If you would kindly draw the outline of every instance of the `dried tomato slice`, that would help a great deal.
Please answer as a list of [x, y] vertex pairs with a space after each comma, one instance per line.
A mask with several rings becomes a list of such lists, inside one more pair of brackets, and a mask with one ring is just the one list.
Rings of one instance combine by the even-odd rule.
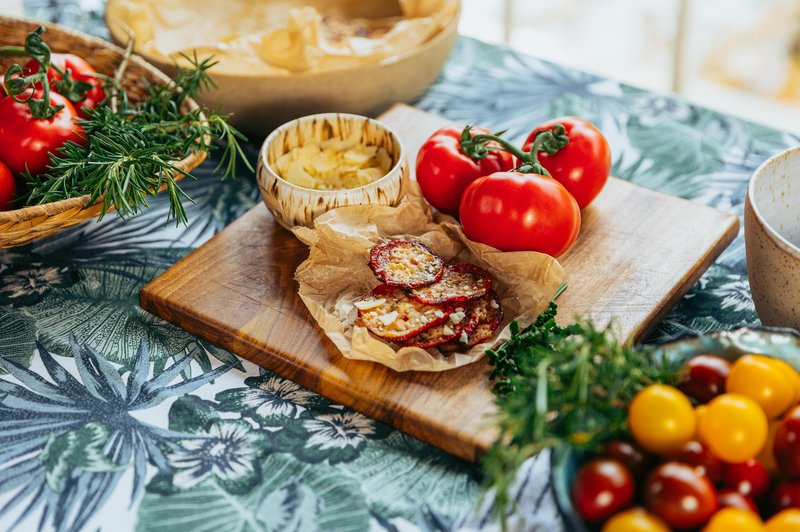
[[453, 308], [452, 313], [448, 316], [448, 320], [440, 324], [425, 330], [418, 334], [408, 339], [398, 343], [405, 346], [410, 346], [419, 347], [425, 349], [435, 347], [459, 338], [467, 321], [467, 309], [462, 305]]
[[361, 324], [378, 337], [388, 340], [397, 342], [405, 340], [419, 334], [423, 331], [447, 321], [452, 312], [452, 306], [448, 305], [441, 306], [425, 305], [411, 299], [400, 289], [386, 285], [379, 285], [371, 293], [355, 304]]
[[464, 326], [464, 332], [467, 336], [467, 345], [471, 347], [487, 340], [491, 337], [502, 321], [504, 314], [502, 306], [497, 295], [494, 291], [490, 291], [488, 295], [474, 302], [469, 311], [469, 315], [467, 321]]
[[418, 288], [439, 281], [444, 271], [444, 264], [443, 260], [422, 243], [399, 240], [395, 240], [378, 245], [371, 249], [369, 265], [378, 279], [390, 286], [409, 289]]
[[479, 267], [469, 264], [458, 264], [445, 266], [443, 275], [437, 282], [423, 287], [410, 290], [408, 293], [411, 298], [422, 303], [436, 305], [448, 302], [459, 302], [475, 300], [485, 296], [489, 291], [493, 282], [491, 274]]

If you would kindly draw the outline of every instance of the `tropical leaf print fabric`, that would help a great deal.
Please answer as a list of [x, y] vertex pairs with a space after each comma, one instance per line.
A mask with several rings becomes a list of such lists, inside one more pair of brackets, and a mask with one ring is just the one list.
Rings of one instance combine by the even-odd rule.
[[[125, 223], [111, 215], [99, 223], [88, 222], [22, 248], [0, 251], [0, 529], [151, 531], [416, 530], [497, 529], [490, 513], [491, 496], [481, 497], [479, 469], [326, 399], [144, 312], [137, 304], [141, 287], [260, 201], [253, 177], [221, 181], [213, 174], [214, 160], [204, 163], [184, 189], [198, 201], [188, 209], [188, 226], [163, 226], [166, 204], [157, 197], [148, 211]], [[747, 179], [764, 158], [799, 142], [796, 137], [691, 105], [675, 96], [654, 94], [468, 39], [461, 39], [439, 80], [415, 104], [459, 122], [483, 125], [520, 140], [535, 123], [558, 115], [577, 114], [598, 124], [611, 142], [615, 175], [642, 185], [711, 205], [741, 216]], [[746, 276], [741, 236], [667, 317], [653, 335], [653, 341], [687, 331], [707, 331], [757, 323]], [[510, 523], [522, 529], [558, 530], [562, 526], [549, 489], [549, 456], [544, 452], [521, 467]], [[57, 20], [103, 35], [102, 2], [27, 2], [28, 15]]]

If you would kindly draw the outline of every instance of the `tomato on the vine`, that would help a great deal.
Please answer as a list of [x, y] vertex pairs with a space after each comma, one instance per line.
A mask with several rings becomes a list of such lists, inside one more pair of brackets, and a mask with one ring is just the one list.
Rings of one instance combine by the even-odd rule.
[[[84, 108], [95, 109], [106, 97], [102, 81], [95, 69], [84, 59], [73, 54], [65, 53], [51, 53], [50, 58], [51, 64], [64, 72], [68, 72], [73, 80], [85, 83], [91, 86], [84, 94], [83, 98], [76, 102], [71, 102], [80, 116], [86, 118]], [[47, 76], [51, 86], [56, 89], [57, 81], [64, 79], [61, 74], [52, 66], [48, 69]], [[39, 72], [40, 64], [33, 58], [25, 64], [24, 68], [32, 74]]]
[[593, 124], [577, 117], [567, 116], [550, 120], [537, 126], [528, 136], [523, 148], [526, 152], [530, 150], [537, 134], [549, 130], [556, 124], [563, 125], [569, 138], [569, 143], [557, 153], [551, 154], [540, 152], [539, 160], [543, 167], [572, 194], [581, 209], [585, 208], [598, 196], [608, 179], [611, 167], [611, 154], [607, 140]]
[[649, 451], [662, 454], [675, 452], [691, 440], [695, 433], [696, 427], [696, 420], [693, 408], [688, 398], [676, 388], [664, 385], [651, 385], [639, 392], [634, 398], [630, 405], [628, 415], [628, 423], [630, 431], [636, 441], [644, 448]]
[[644, 498], [646, 507], [662, 519], [669, 525], [676, 528], [691, 528], [699, 526], [706, 522], [717, 509], [718, 505], [717, 496], [714, 488], [710, 481], [704, 476], [700, 475], [689, 465], [677, 462], [667, 462], [654, 470], [647, 479], [644, 488]]
[[[417, 156], [416, 165], [416, 178], [424, 197], [432, 206], [445, 213], [457, 216], [463, 192], [472, 181], [495, 172], [511, 170], [514, 166], [513, 156], [506, 151], [492, 150], [483, 159], [475, 160], [463, 152], [460, 145], [463, 128], [448, 126], [435, 131], [422, 146]], [[490, 134], [488, 130], [474, 126], [469, 129], [472, 134]]]
[[588, 522], [592, 523], [601, 522], [630, 505], [634, 496], [634, 481], [630, 472], [619, 461], [606, 459], [595, 459], [584, 465], [578, 472], [572, 485], [572, 499], [578, 513]]
[[564, 253], [572, 246], [580, 230], [580, 211], [575, 200], [563, 186], [553, 179], [539, 174], [510, 172], [497, 172], [476, 180], [469, 184], [461, 198], [460, 217], [464, 233], [470, 239], [506, 251], [536, 251], [556, 257]]
[[84, 144], [83, 130], [75, 121], [77, 114], [71, 103], [64, 97], [56, 93], [50, 92], [50, 104], [56, 106], [63, 106], [52, 119], [33, 118], [30, 110], [27, 104], [18, 102], [11, 97], [0, 99], [0, 158], [14, 174], [20, 175], [26, 170], [35, 175], [45, 171], [50, 162], [50, 153], [55, 152], [67, 142], [72, 141], [78, 144]]
[[16, 181], [10, 169], [0, 160], [0, 211], [9, 210], [16, 191]]

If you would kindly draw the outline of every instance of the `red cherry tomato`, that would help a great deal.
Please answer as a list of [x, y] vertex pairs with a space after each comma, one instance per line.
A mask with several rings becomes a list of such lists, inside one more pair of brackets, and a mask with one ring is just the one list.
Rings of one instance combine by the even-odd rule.
[[20, 103], [9, 97], [0, 99], [0, 158], [14, 174], [21, 174], [27, 169], [32, 174], [38, 174], [45, 171], [50, 161], [50, 153], [56, 151], [68, 141], [85, 144], [82, 128], [75, 123], [77, 115], [74, 108], [68, 100], [59, 94], [50, 93], [51, 104], [64, 106], [52, 119], [34, 119], [26, 103]]
[[473, 181], [466, 189], [461, 199], [460, 216], [465, 235], [472, 240], [506, 251], [537, 251], [556, 257], [567, 251], [573, 244], [580, 230], [580, 213], [577, 203], [565, 188], [553, 179], [536, 174], [522, 174], [514, 172], [497, 172]]
[[757, 514], [759, 513], [756, 503], [750, 498], [733, 489], [723, 489], [718, 492], [718, 500], [720, 508], [730, 507], [747, 510]]
[[723, 358], [713, 355], [698, 355], [686, 361], [683, 366], [683, 379], [679, 387], [684, 393], [701, 403], [706, 403], [718, 395], [725, 393], [725, 384], [730, 368], [730, 363]]
[[776, 485], [770, 497], [770, 510], [774, 513], [790, 508], [800, 508], [800, 482], [796, 481], [784, 481]]
[[651, 456], [634, 443], [622, 440], [612, 440], [603, 444], [601, 454], [603, 457], [616, 460], [620, 462], [637, 478], [643, 477], [646, 472], [648, 467], [652, 460]]
[[778, 426], [773, 447], [774, 455], [779, 471], [791, 478], [796, 478], [800, 477], [800, 405], [788, 411]]
[[[417, 155], [416, 168], [416, 177], [424, 197], [432, 206], [445, 213], [458, 216], [461, 197], [467, 186], [474, 180], [498, 171], [507, 171], [514, 167], [513, 155], [504, 151], [491, 151], [486, 158], [476, 161], [461, 151], [460, 144], [462, 129], [456, 126], [447, 126], [436, 131], [423, 145]], [[470, 131], [473, 135], [490, 133], [487, 129], [471, 126]]]
[[585, 208], [595, 199], [607, 182], [611, 167], [611, 153], [607, 141], [600, 131], [590, 122], [574, 117], [567, 116], [554, 119], [539, 125], [529, 135], [523, 148], [526, 152], [530, 150], [536, 135], [540, 132], [548, 130], [557, 123], [563, 125], [569, 138], [568, 145], [553, 155], [544, 152], [539, 152], [538, 157], [543, 167], [572, 194], [581, 209]]
[[674, 528], [691, 528], [700, 526], [712, 516], [718, 507], [717, 495], [713, 486], [707, 478], [698, 474], [692, 466], [678, 462], [667, 462], [654, 470], [647, 479], [644, 488], [644, 498], [646, 507]]
[[0, 211], [9, 210], [12, 208], [12, 201], [16, 192], [16, 183], [13, 174], [6, 164], [0, 161]]
[[631, 504], [634, 494], [634, 480], [629, 471], [619, 461], [606, 459], [595, 459], [584, 465], [579, 471], [572, 484], [572, 499], [576, 509], [583, 519], [590, 523], [597, 523], [603, 521]]
[[755, 500], [761, 500], [767, 493], [769, 488], [770, 478], [768, 471], [757, 459], [751, 459], [741, 463], [727, 464], [725, 467], [722, 484], [726, 488], [734, 489], [738, 491], [743, 495], [750, 497]]
[[[78, 102], [71, 102], [81, 117], [86, 117], [84, 108], [94, 109], [106, 98], [102, 82], [96, 71], [87, 61], [80, 57], [72, 54], [51, 53], [51, 64], [70, 74], [74, 80], [86, 83], [92, 86], [85, 94], [84, 98]], [[46, 74], [52, 88], [56, 88], [56, 81], [63, 79], [61, 75], [52, 66]], [[31, 74], [38, 73], [40, 65], [33, 59], [24, 65], [25, 69], [29, 70]]]
[[723, 477], [723, 462], [707, 447], [695, 440], [685, 444], [672, 459], [679, 462], [687, 464], [694, 467], [696, 472], [707, 477], [714, 483], [719, 482]]

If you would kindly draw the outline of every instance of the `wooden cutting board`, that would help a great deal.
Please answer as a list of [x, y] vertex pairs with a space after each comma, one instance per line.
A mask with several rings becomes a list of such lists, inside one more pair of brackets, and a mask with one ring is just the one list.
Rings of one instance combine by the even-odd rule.
[[[396, 372], [377, 364], [345, 359], [319, 329], [296, 294], [295, 269], [307, 256], [307, 248], [275, 222], [261, 203], [141, 290], [140, 306], [166, 320], [323, 395], [469, 461], [475, 461], [489, 448], [496, 434], [490, 419], [494, 408], [485, 361], [444, 373]], [[570, 287], [559, 300], [561, 322], [567, 322], [577, 316], [587, 317], [599, 324], [614, 322], [620, 339], [639, 339], [680, 299], [738, 233], [737, 217], [612, 178], [595, 203], [583, 212], [583, 226], [576, 245], [562, 261]], [[424, 140], [447, 120], [407, 106], [396, 106], [379, 118], [399, 134], [412, 160]]]

